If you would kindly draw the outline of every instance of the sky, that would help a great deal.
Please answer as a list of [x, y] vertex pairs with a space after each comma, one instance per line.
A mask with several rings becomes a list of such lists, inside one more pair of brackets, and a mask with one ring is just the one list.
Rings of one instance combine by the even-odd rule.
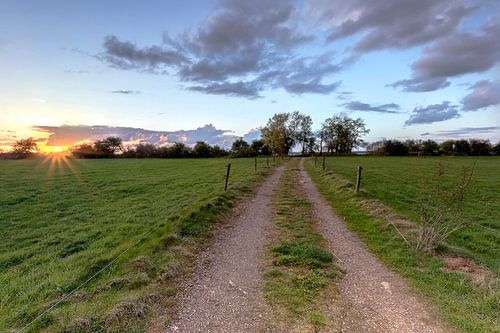
[[359, 0], [247, 1], [237, 0], [103, 1], [99, 0], [73, 1], [4, 1], [0, 3], [0, 148], [6, 149], [15, 140], [29, 136], [37, 138], [41, 146], [68, 145], [112, 134], [119, 135], [131, 143], [146, 142], [164, 144], [180, 140], [189, 144], [200, 138], [214, 144], [226, 144], [239, 135], [251, 139], [274, 113], [298, 111], [311, 116], [317, 130], [325, 119], [339, 112], [364, 119], [370, 132], [364, 139], [369, 142], [386, 138], [444, 139], [473, 138], [500, 141], [500, 1], [430, 0]]

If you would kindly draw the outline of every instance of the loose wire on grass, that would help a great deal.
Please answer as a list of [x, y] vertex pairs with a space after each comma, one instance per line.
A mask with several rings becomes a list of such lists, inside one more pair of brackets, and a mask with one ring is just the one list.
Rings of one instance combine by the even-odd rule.
[[72, 296], [79, 290], [108, 268], [131, 249], [136, 246], [140, 243], [145, 240], [145, 237], [149, 236], [152, 232], [156, 230], [159, 226], [155, 226], [143, 234], [137, 241], [117, 255], [115, 258], [98, 271], [95, 273], [82, 283], [55, 303], [41, 313], [37, 316], [31, 321], [20, 329], [17, 333], [20, 333], [24, 331], [39, 319], [63, 302], [70, 298]]

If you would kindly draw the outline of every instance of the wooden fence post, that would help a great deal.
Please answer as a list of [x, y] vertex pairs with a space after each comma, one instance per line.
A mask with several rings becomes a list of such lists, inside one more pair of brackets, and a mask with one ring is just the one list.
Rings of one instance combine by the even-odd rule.
[[325, 155], [322, 155], [322, 170], [325, 170]]
[[273, 153], [273, 165], [275, 165], [275, 156]]
[[267, 154], [266, 156], [266, 165], [268, 168], [269, 164], [269, 158]]
[[254, 162], [255, 160], [254, 165], [254, 169], [256, 173], [257, 171], [257, 157], [255, 157]]
[[229, 178], [230, 172], [231, 163], [228, 163], [227, 166], [227, 170], [226, 174], [225, 181], [224, 191], [227, 191], [228, 182]]
[[362, 166], [358, 166], [357, 174], [356, 185], [356, 190], [355, 188], [356, 193], [359, 193], [360, 191], [360, 186], [362, 175]]

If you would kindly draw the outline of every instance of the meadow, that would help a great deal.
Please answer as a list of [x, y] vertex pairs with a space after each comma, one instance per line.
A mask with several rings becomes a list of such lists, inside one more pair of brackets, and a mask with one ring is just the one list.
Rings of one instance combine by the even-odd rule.
[[[498, 332], [500, 325], [498, 314], [500, 301], [500, 247], [500, 177], [498, 173], [500, 166], [500, 157], [385, 157], [359, 156], [355, 157], [325, 157], [326, 171], [322, 170], [320, 158], [307, 160], [306, 167], [321, 192], [330, 203], [338, 215], [343, 217], [347, 225], [361, 237], [369, 249], [379, 257], [386, 265], [406, 278], [410, 285], [437, 304], [437, 311], [443, 320], [461, 332]], [[393, 226], [387, 223], [387, 216], [377, 211], [382, 206], [372, 205], [373, 199], [386, 205], [399, 216], [415, 224], [419, 224], [419, 203], [439, 181], [437, 175], [440, 164], [445, 172], [440, 181], [451, 190], [464, 167], [475, 167], [464, 207], [464, 215], [469, 225], [453, 234], [434, 254], [421, 253], [407, 246]], [[471, 260], [480, 267], [479, 274], [464, 274], [458, 270], [449, 270], [444, 258], [459, 257]], [[358, 166], [362, 166], [361, 192], [356, 195], [354, 188]]]
[[[117, 159], [83, 160], [58, 157], [48, 159], [0, 161], [0, 332], [18, 329], [103, 268], [109, 266], [68, 300], [39, 320], [29, 331], [37, 331], [48, 327], [57, 330], [78, 331], [79, 327], [99, 331], [113, 327], [101, 314], [105, 313], [125, 296], [138, 295], [155, 279], [177, 264], [175, 254], [165, 255], [166, 247], [177, 244], [178, 235], [192, 236], [194, 244], [201, 230], [195, 216], [201, 211], [211, 219], [223, 212], [246, 191], [253, 187], [262, 174], [254, 172], [254, 159]], [[232, 165], [228, 192], [223, 192], [227, 161]], [[264, 171], [267, 161], [259, 159], [259, 169]], [[132, 246], [116, 263], [112, 259]], [[175, 232], [173, 226], [181, 219], [184, 223]], [[75, 317], [80, 317], [83, 323], [71, 323]], [[117, 331], [123, 330], [118, 318]], [[176, 249], [180, 252], [190, 249]]]
[[500, 274], [500, 210], [500, 176], [498, 172], [500, 168], [500, 158], [494, 157], [431, 157], [419, 158], [397, 157], [327, 157], [325, 162], [327, 169], [353, 182], [356, 180], [357, 166], [363, 166], [361, 188], [364, 196], [377, 199], [385, 203], [402, 216], [416, 222], [419, 220], [419, 200], [437, 181], [438, 164], [443, 165], [445, 173], [442, 180], [451, 190], [464, 167], [474, 168], [465, 204], [465, 217], [471, 224], [450, 237], [449, 244], [453, 246], [454, 250], [472, 258], [477, 262]]

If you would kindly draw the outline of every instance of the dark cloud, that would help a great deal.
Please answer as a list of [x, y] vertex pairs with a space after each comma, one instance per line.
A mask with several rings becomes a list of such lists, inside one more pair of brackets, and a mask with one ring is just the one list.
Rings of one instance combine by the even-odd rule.
[[399, 105], [394, 103], [385, 104], [376, 106], [361, 102], [357, 101], [354, 101], [347, 103], [341, 105], [344, 106], [349, 110], [354, 111], [375, 112], [382, 113], [399, 114], [401, 109]]
[[404, 49], [432, 41], [453, 31], [466, 16], [476, 9], [472, 7], [468, 7], [463, 0], [438, 1], [432, 0], [407, 1], [393, 0], [377, 1], [365, 0], [308, 0], [306, 7], [306, 12], [315, 22], [319, 22], [328, 27], [330, 32], [326, 40], [332, 42], [345, 37], [361, 34], [361, 39], [353, 46], [353, 55], [356, 56], [367, 52], [384, 49]]
[[201, 92], [209, 94], [219, 95], [223, 95], [241, 97], [245, 97], [251, 99], [261, 98], [259, 94], [260, 89], [255, 82], [240, 82], [242, 81], [233, 83], [231, 82], [215, 83], [211, 83], [206, 85], [194, 86], [188, 87], [189, 90]]
[[[58, 126], [33, 126], [34, 130], [49, 134], [47, 144], [51, 146], [62, 146], [73, 145], [80, 142], [93, 141], [110, 136], [117, 136], [121, 138], [126, 145], [142, 143], [149, 143], [161, 145], [167, 145], [176, 142], [181, 142], [189, 145], [193, 145], [198, 141], [204, 141], [211, 145], [217, 145], [228, 148], [237, 137], [227, 130], [219, 129], [210, 124], [191, 130], [167, 131], [155, 131], [138, 128], [126, 127], [94, 126], [87, 126], [83, 125], [75, 126], [68, 125]], [[249, 132], [246, 136], [256, 137], [258, 129]]]
[[103, 45], [106, 51], [105, 55], [100, 55], [99, 58], [101, 58], [113, 66], [124, 69], [134, 69], [145, 68], [154, 71], [170, 66], [176, 66], [189, 61], [179, 50], [158, 46], [154, 46], [142, 48], [138, 48], [134, 43], [126, 41], [126, 42], [121, 41], [115, 36], [106, 36]]
[[500, 23], [483, 26], [480, 34], [473, 34], [466, 32], [458, 32], [437, 41], [435, 43], [424, 49], [422, 54], [416, 62], [412, 64], [412, 78], [395, 82], [392, 87], [401, 87], [404, 91], [419, 92], [436, 90], [445, 87], [449, 85], [448, 78], [471, 73], [483, 72], [492, 68], [500, 60]]
[[158, 46], [140, 47], [131, 42], [122, 41], [116, 36], [105, 37], [103, 54], [98, 55], [99, 59], [115, 67], [127, 70], [138, 70], [164, 74], [170, 72], [176, 73], [180, 80], [187, 83], [187, 89], [210, 94], [244, 97], [252, 99], [260, 97], [262, 92], [267, 89], [283, 89], [294, 94], [312, 93], [329, 94], [339, 85], [335, 82], [324, 82], [328, 77], [342, 68], [334, 62], [333, 54], [329, 53], [313, 56], [298, 56], [295, 50], [313, 41], [313, 36], [301, 32], [299, 14], [292, 1], [267, 1], [221, 0], [213, 15], [209, 16], [196, 30], [184, 32], [174, 37], [164, 33], [162, 44]]
[[496, 127], [492, 126], [493, 127], [468, 127], [451, 130], [440, 131], [433, 133], [426, 132], [421, 134], [423, 136], [429, 136], [450, 137], [465, 136], [469, 137], [475, 134], [492, 134], [499, 131], [500, 127]]
[[468, 111], [473, 111], [484, 108], [494, 105], [498, 105], [500, 102], [500, 80], [491, 81], [487, 80], [482, 80], [471, 86], [470, 88], [472, 92], [464, 97], [461, 102], [463, 106], [461, 110]]
[[111, 92], [114, 94], [123, 94], [127, 95], [132, 94], [140, 94], [140, 91], [134, 90], [116, 90]]
[[445, 101], [439, 104], [430, 105], [426, 107], [418, 107], [413, 110], [411, 115], [409, 119], [405, 122], [405, 125], [426, 124], [448, 120], [448, 119], [459, 118], [460, 116], [458, 112], [458, 106], [454, 105], [451, 105], [449, 101]]

